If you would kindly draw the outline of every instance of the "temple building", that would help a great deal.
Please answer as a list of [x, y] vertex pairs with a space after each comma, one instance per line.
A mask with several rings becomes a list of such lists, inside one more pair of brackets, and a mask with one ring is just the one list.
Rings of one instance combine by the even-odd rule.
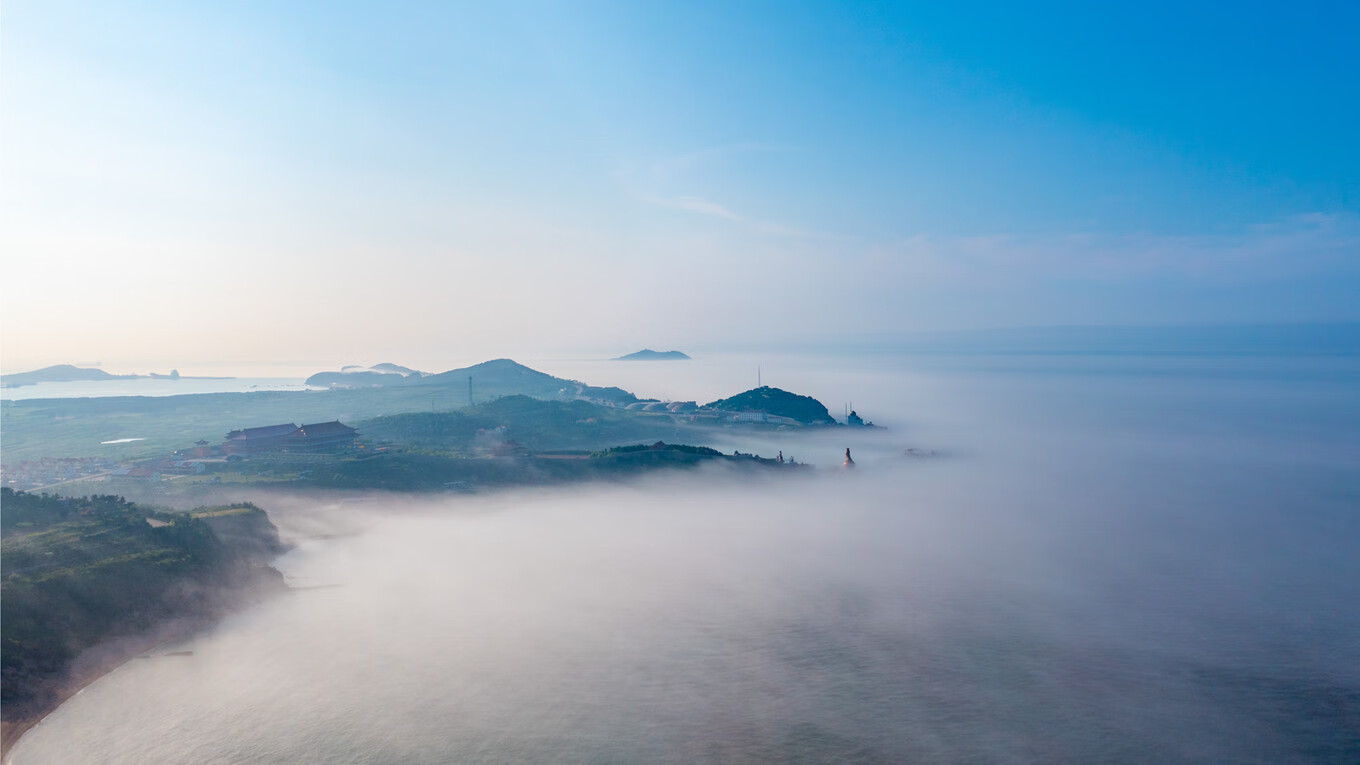
[[229, 432], [223, 445], [224, 451], [229, 455], [239, 455], [283, 451], [288, 443], [289, 437], [299, 429], [296, 424], [285, 424], [242, 429]]
[[276, 452], [324, 452], [345, 450], [353, 447], [359, 431], [336, 421], [298, 426], [292, 423], [236, 430], [229, 432], [222, 448], [229, 455], [243, 455]]
[[288, 450], [295, 451], [320, 452], [346, 450], [352, 448], [358, 433], [357, 429], [345, 425], [338, 421], [310, 424], [304, 424], [288, 437]]

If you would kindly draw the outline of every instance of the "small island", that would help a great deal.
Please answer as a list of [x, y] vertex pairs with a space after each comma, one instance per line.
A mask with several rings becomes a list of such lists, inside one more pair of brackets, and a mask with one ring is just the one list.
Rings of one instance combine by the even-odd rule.
[[385, 362], [368, 367], [353, 365], [343, 366], [339, 372], [329, 371], [316, 373], [306, 378], [305, 385], [317, 387], [354, 387], [391, 385], [417, 381], [430, 375], [425, 372], [389, 362]]
[[656, 351], [649, 349], [645, 349], [632, 353], [611, 359], [615, 361], [644, 361], [667, 360], [689, 360], [692, 358], [684, 353], [676, 350], [664, 351]]

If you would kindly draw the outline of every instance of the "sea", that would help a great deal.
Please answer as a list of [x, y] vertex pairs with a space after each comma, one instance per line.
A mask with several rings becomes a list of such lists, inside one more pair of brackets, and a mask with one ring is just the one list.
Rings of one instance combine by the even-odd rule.
[[26, 734], [12, 753], [14, 763], [934, 763], [1360, 763], [1360, 357], [1351, 355], [927, 354], [883, 351], [810, 355], [729, 353], [682, 362], [609, 362], [558, 358], [518, 359], [545, 372], [669, 400], [713, 400], [761, 383], [815, 396], [841, 419], [852, 409], [879, 427], [818, 432], [726, 430], [713, 446], [813, 464], [815, 470], [760, 476], [717, 469], [616, 483], [471, 495], [253, 493], [295, 547], [276, 562], [291, 588], [185, 641], [164, 644], [94, 682]]
[[45, 382], [13, 387], [0, 388], [0, 400], [14, 400], [56, 398], [96, 398], [126, 396], [167, 396], [212, 393], [228, 393], [262, 391], [317, 390], [321, 389], [305, 385], [304, 378], [283, 377], [165, 378], [140, 377], [106, 380], [63, 382]]

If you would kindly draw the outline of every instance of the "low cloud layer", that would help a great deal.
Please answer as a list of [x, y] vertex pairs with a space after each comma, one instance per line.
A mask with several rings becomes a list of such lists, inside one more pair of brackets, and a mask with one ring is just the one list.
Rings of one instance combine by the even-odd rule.
[[[1234, 383], [1182, 371], [1160, 378], [1015, 371], [895, 378], [916, 397], [907, 409], [882, 413], [898, 426], [881, 441], [855, 441], [859, 467], [788, 480], [752, 480], [724, 473], [664, 476], [632, 484], [468, 497], [355, 495], [257, 497], [299, 547], [279, 562], [296, 592], [230, 619], [177, 655], [135, 662], [90, 688], [29, 735], [16, 762], [244, 759], [399, 759], [406, 762], [537, 760], [554, 757], [686, 762], [823, 761], [1135, 760], [1335, 758], [1353, 731], [1348, 713], [1360, 699], [1355, 647], [1360, 575], [1353, 553], [1354, 449], [1333, 421], [1358, 415], [1334, 385], [1316, 385], [1305, 398], [1276, 378], [1240, 376]], [[932, 459], [903, 454], [911, 443], [952, 447]]]

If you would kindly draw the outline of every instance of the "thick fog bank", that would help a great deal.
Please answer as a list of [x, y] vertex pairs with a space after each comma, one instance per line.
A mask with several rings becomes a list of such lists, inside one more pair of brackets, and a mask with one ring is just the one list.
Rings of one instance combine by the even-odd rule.
[[[559, 761], [750, 762], [1353, 761], [1360, 748], [1360, 507], [1355, 394], [1337, 381], [1162, 379], [1056, 374], [903, 373], [866, 373], [893, 431], [816, 442], [831, 453], [810, 479], [751, 480], [723, 473], [661, 476], [637, 483], [467, 497], [267, 496], [259, 499], [300, 545], [278, 563], [296, 592], [229, 620], [173, 655], [132, 662], [65, 705], [20, 743], [15, 762], [450, 762]], [[906, 445], [944, 446], [938, 459], [906, 457]], [[851, 472], [833, 467], [848, 441], [861, 464]]]

